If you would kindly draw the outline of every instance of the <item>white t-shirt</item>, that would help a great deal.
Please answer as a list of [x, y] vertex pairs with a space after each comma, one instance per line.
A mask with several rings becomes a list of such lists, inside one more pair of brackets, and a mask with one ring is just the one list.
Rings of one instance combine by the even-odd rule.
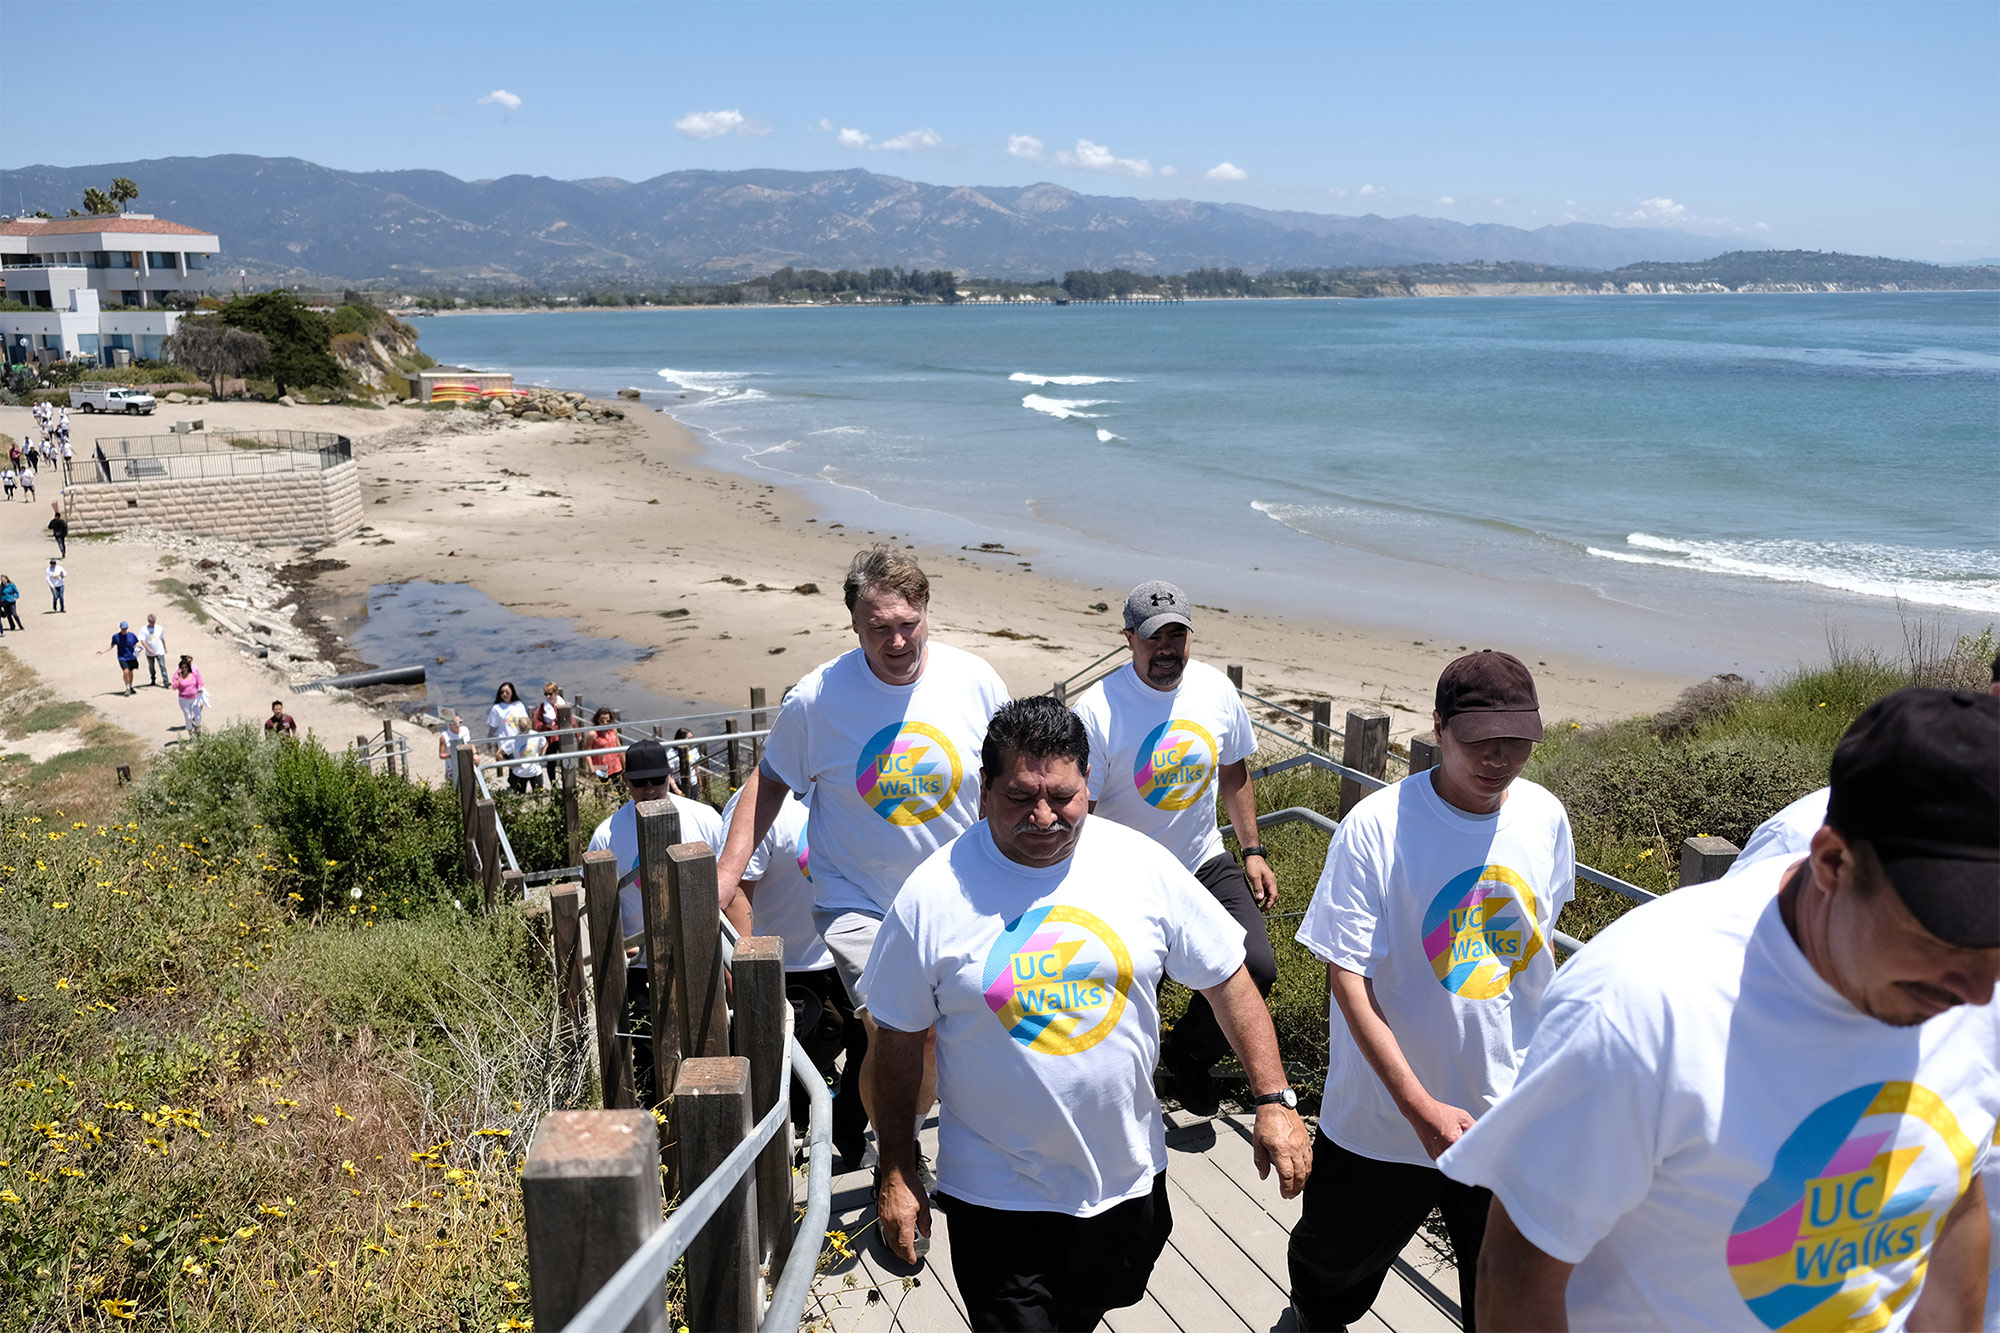
[[[1557, 798], [1533, 782], [1517, 778], [1498, 814], [1477, 817], [1439, 798], [1429, 776], [1418, 775], [1369, 795], [1354, 807], [1330, 843], [1322, 875], [1296, 937], [1321, 959], [1370, 978], [1376, 1000], [1413, 1073], [1431, 1097], [1479, 1117], [1510, 1088], [1540, 1017], [1544, 992], [1555, 970], [1549, 939], [1555, 920], [1574, 892], [1574, 852], [1567, 815]], [[1432, 1160], [1361, 1052], [1336, 1004], [1329, 1004], [1329, 1067], [1319, 1127], [1339, 1146], [1377, 1160], [1427, 1166]]]
[[164, 636], [164, 629], [156, 623], [141, 628], [137, 633], [145, 651], [149, 656], [165, 658], [167, 651]]
[[1958, 1007], [1916, 1027], [1894, 1027], [1862, 1014], [1818, 975], [1784, 926], [1776, 893], [1792, 861], [1773, 859], [1729, 881], [1683, 888], [1627, 914], [1565, 965], [1547, 996], [1543, 1021], [1513, 1091], [1439, 1159], [1451, 1178], [1492, 1188], [1527, 1241], [1574, 1267], [1566, 1297], [1571, 1327], [1592, 1329], [1745, 1328], [1899, 1329], [1914, 1303], [1937, 1226], [1990, 1151], [2000, 1099], [2000, 1006]]
[[1733, 875], [1759, 861], [1772, 857], [1783, 857], [1790, 860], [1805, 856], [1809, 851], [1812, 838], [1824, 823], [1831, 789], [1823, 787], [1787, 805], [1756, 828], [1747, 840], [1728, 873]]
[[[788, 792], [764, 839], [755, 848], [743, 873], [743, 880], [757, 883], [753, 893], [753, 934], [783, 938], [786, 971], [818, 971], [835, 965], [813, 919], [813, 879], [809, 860], [808, 815], [807, 805]], [[721, 819], [725, 829], [732, 822], [741, 793], [739, 789], [725, 807]]]
[[51, 589], [63, 587], [66, 580], [66, 569], [58, 564], [48, 567], [45, 571], [45, 578], [48, 585]]
[[472, 737], [468, 726], [461, 720], [455, 731], [448, 724], [440, 729], [440, 740], [448, 747], [442, 762], [446, 786], [455, 786], [457, 779], [457, 766], [455, 751], [457, 747], [472, 744]]
[[1238, 693], [1224, 674], [1201, 662], [1188, 661], [1177, 689], [1164, 693], [1147, 684], [1130, 663], [1089, 688], [1074, 710], [1084, 723], [1090, 740], [1089, 792], [1097, 813], [1149, 835], [1192, 869], [1225, 851], [1216, 816], [1219, 768], [1245, 759], [1257, 749], [1251, 721]]
[[824, 911], [885, 912], [906, 877], [922, 860], [978, 820], [980, 750], [989, 718], [1008, 698], [1004, 685], [988, 663], [966, 651], [931, 642], [921, 677], [910, 686], [890, 686], [874, 675], [858, 647], [807, 674], [785, 701], [766, 741], [762, 765], [801, 798], [812, 792], [809, 824], [817, 907]]
[[[643, 903], [638, 885], [638, 849], [635, 802], [628, 801], [594, 829], [586, 851], [611, 850], [618, 860], [621, 934], [626, 940], [644, 933]], [[680, 820], [679, 842], [702, 841], [718, 852], [726, 838], [726, 824], [711, 806], [679, 795], [670, 796]]]
[[1156, 843], [1112, 821], [1086, 815], [1072, 858], [1052, 868], [1032, 869], [1005, 858], [983, 820], [912, 873], [885, 918], [861, 986], [867, 1008], [879, 1025], [910, 1033], [936, 1027], [940, 1115], [938, 1187], [955, 1198], [995, 1208], [1090, 1216], [1145, 1193], [1167, 1164], [1162, 1117], [1151, 1083], [1159, 1047], [1158, 985], [1163, 972], [1198, 990], [1220, 984], [1235, 973], [1245, 958], [1242, 929], [1198, 882]]
[[513, 757], [522, 751], [517, 737], [531, 725], [525, 706], [517, 700], [510, 703], [496, 703], [491, 706], [486, 720], [487, 738], [504, 738], [503, 743], [498, 747], [500, 754], [506, 757]]

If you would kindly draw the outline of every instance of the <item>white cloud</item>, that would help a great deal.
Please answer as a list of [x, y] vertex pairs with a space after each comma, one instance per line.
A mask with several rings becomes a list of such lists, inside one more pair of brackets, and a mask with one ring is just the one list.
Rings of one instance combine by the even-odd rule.
[[905, 132], [882, 142], [877, 147], [882, 150], [899, 151], [915, 151], [939, 146], [943, 138], [932, 128], [923, 128]]
[[1219, 182], [1239, 182], [1248, 178], [1250, 173], [1228, 161], [1223, 161], [1205, 173], [1208, 179]]
[[1455, 206], [1455, 199], [1450, 195], [1441, 196], [1435, 201], [1438, 206], [1443, 206], [1448, 207]]
[[1364, 197], [1379, 197], [1387, 194], [1386, 187], [1374, 184], [1365, 184], [1359, 189], [1359, 194]]
[[1335, 197], [1342, 198], [1347, 197], [1349, 191], [1344, 187], [1331, 187], [1328, 192]]
[[1045, 146], [1042, 140], [1031, 135], [1017, 134], [1009, 136], [1006, 150], [1009, 155], [1029, 161], [1042, 161]]
[[1759, 229], [1743, 226], [1726, 217], [1698, 215], [1686, 205], [1664, 196], [1642, 200], [1632, 212], [1611, 214], [1615, 220], [1631, 223], [1684, 228], [1704, 232], [1743, 233]]
[[1165, 177], [1177, 176], [1179, 173], [1179, 168], [1171, 164], [1167, 164], [1160, 167], [1160, 174]]
[[674, 128], [687, 137], [700, 140], [715, 139], [729, 134], [744, 135], [764, 135], [770, 133], [769, 127], [753, 122], [736, 109], [703, 112], [691, 112], [674, 122]]
[[1573, 199], [1565, 200], [1564, 207], [1574, 209], [1579, 207], [1578, 201]]
[[1767, 232], [1771, 230], [1770, 224], [1760, 221], [1751, 225], [1750, 231], [1759, 232]]
[[1506, 205], [1509, 201], [1505, 196], [1495, 197], [1491, 200], [1491, 205], [1497, 207]]
[[831, 132], [837, 129], [836, 123], [830, 119], [826, 118], [821, 118], [814, 127], [823, 132]]
[[501, 106], [505, 112], [511, 113], [519, 109], [524, 102], [520, 96], [503, 89], [497, 89], [477, 99], [478, 103], [484, 105], [489, 104]]
[[862, 131], [852, 128], [843, 128], [838, 131], [837, 141], [841, 147], [853, 149], [864, 149], [870, 146], [872, 136]]
[[1085, 139], [1079, 139], [1074, 150], [1059, 150], [1056, 155], [1058, 161], [1065, 165], [1081, 169], [1121, 174], [1140, 179], [1151, 177], [1155, 170], [1147, 159], [1132, 159], [1116, 157], [1109, 148]]

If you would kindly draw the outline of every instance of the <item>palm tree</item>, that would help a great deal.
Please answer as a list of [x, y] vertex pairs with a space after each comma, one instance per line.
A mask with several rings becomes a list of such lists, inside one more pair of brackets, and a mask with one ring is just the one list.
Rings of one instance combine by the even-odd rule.
[[123, 206], [139, 197], [140, 192], [135, 183], [128, 178], [118, 177], [112, 181], [109, 196], [119, 207], [119, 211], [123, 212]]

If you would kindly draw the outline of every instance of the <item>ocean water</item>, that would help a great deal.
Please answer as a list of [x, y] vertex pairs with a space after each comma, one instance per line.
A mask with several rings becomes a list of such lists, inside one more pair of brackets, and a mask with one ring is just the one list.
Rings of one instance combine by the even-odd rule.
[[424, 320], [422, 346], [439, 359], [602, 394], [632, 386], [701, 433], [712, 465], [803, 489], [830, 520], [927, 542], [1002, 544], [1036, 566], [1116, 591], [1143, 577], [1175, 578], [1201, 603], [1343, 618], [1466, 642], [1554, 650], [1680, 671], [1771, 670], [1823, 655], [1828, 635], [1892, 645], [1907, 620], [1964, 632], [2000, 619], [2000, 294], [1943, 294], [1214, 302], [1152, 307], [780, 309], [501, 315]]

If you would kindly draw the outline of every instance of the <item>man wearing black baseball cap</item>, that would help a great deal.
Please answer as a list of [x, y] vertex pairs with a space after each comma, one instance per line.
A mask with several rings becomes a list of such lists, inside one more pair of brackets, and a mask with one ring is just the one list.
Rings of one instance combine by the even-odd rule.
[[[2000, 697], [1911, 688], [1876, 701], [1855, 721], [1834, 754], [1828, 814], [1804, 858], [1773, 858], [1717, 883], [1683, 888], [1624, 916], [1562, 969], [1514, 1090], [1439, 1161], [1447, 1175], [1495, 1194], [1481, 1261], [1477, 1316], [1483, 1328], [1790, 1327], [1882, 1330], [1979, 1327], [1989, 1258], [1982, 1163], [1992, 1155], [2000, 1104], [2000, 1007], [1992, 1003], [2000, 968]], [[1553, 1140], [1563, 1148], [1560, 1171], [1543, 1154]]]
[[1476, 1266], [1489, 1199], [1485, 1190], [1451, 1181], [1432, 1163], [1511, 1087], [1555, 970], [1549, 942], [1555, 919], [1575, 889], [1574, 851], [1566, 812], [1553, 795], [1519, 775], [1543, 730], [1533, 678], [1521, 660], [1488, 649], [1453, 660], [1438, 679], [1434, 718], [1441, 758], [1439, 766], [1369, 795], [1342, 821], [1297, 938], [1327, 963], [1336, 1010], [1329, 1023], [1329, 1068], [1311, 1174], [1288, 1250], [1293, 1308], [1305, 1329], [1338, 1329], [1357, 1323], [1370, 1308], [1389, 1267], [1435, 1206], [1441, 1211], [1456, 1254], [1466, 1329], [1472, 1328]]
[[[595, 828], [586, 850], [612, 850], [618, 857], [621, 937], [627, 940], [644, 935], [643, 905], [638, 885], [637, 803], [670, 798], [680, 820], [680, 842], [702, 841], [718, 852], [728, 832], [717, 810], [680, 794], [673, 780], [673, 769], [667, 748], [659, 739], [645, 738], [627, 749], [622, 777], [633, 797]], [[747, 934], [748, 918], [735, 921]]]

